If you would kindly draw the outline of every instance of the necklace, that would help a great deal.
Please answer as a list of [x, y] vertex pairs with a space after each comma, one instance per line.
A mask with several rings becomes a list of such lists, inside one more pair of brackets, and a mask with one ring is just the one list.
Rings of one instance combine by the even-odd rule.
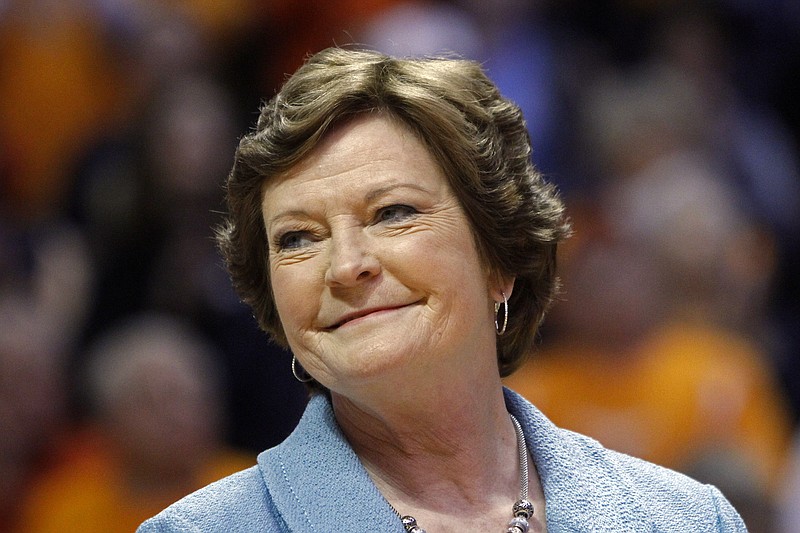
[[[527, 533], [529, 529], [529, 524], [528, 520], [534, 513], [534, 508], [532, 503], [527, 499], [528, 491], [528, 453], [525, 438], [521, 426], [517, 420], [513, 415], [509, 414], [511, 420], [514, 426], [517, 440], [520, 470], [520, 496], [513, 506], [513, 518], [508, 522], [505, 533]], [[395, 513], [400, 517], [406, 533], [427, 533], [417, 523], [416, 519], [409, 515], [401, 516], [397, 510], [392, 507]]]

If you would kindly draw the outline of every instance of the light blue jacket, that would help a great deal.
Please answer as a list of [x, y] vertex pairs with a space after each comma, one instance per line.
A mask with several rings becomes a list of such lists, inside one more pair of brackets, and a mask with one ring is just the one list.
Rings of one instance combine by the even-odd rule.
[[[212, 484], [182, 499], [142, 525], [137, 533], [179, 531], [206, 532], [287, 532], [318, 533], [359, 532], [404, 533], [400, 520], [375, 486], [338, 427], [329, 401], [323, 394], [312, 397], [296, 430], [281, 444], [260, 454], [257, 465]], [[715, 487], [701, 484], [681, 474], [604, 448], [594, 440], [556, 427], [536, 408], [514, 392], [505, 389], [507, 408], [520, 421], [544, 488], [548, 531], [554, 532], [743, 532], [747, 529], [736, 511]]]

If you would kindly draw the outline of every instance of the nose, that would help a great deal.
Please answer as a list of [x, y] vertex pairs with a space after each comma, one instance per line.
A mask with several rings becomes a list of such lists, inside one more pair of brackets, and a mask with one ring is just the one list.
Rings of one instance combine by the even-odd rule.
[[369, 238], [363, 234], [360, 228], [348, 228], [331, 236], [331, 244], [329, 250], [329, 262], [325, 277], [326, 284], [330, 287], [352, 287], [376, 276], [380, 271], [380, 264], [377, 258], [370, 252]]

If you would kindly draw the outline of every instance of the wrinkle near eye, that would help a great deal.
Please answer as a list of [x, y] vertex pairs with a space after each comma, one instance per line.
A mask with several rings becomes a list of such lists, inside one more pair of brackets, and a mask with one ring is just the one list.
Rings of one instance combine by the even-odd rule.
[[278, 250], [270, 253], [270, 261], [274, 268], [282, 266], [289, 266], [300, 263], [312, 258], [318, 254], [318, 250], [311, 249], [291, 250], [292, 249], [282, 251]]

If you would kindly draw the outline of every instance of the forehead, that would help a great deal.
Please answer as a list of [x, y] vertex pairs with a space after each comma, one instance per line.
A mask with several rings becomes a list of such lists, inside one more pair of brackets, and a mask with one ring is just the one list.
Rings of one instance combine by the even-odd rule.
[[325, 135], [321, 141], [304, 158], [291, 168], [264, 184], [263, 198], [266, 203], [270, 196], [283, 197], [287, 194], [305, 193], [309, 187], [336, 190], [341, 187], [358, 188], [379, 183], [385, 186], [398, 179], [425, 182], [448, 186], [442, 169], [428, 148], [412, 130], [399, 120], [385, 114], [371, 114], [360, 116], [340, 125]]

